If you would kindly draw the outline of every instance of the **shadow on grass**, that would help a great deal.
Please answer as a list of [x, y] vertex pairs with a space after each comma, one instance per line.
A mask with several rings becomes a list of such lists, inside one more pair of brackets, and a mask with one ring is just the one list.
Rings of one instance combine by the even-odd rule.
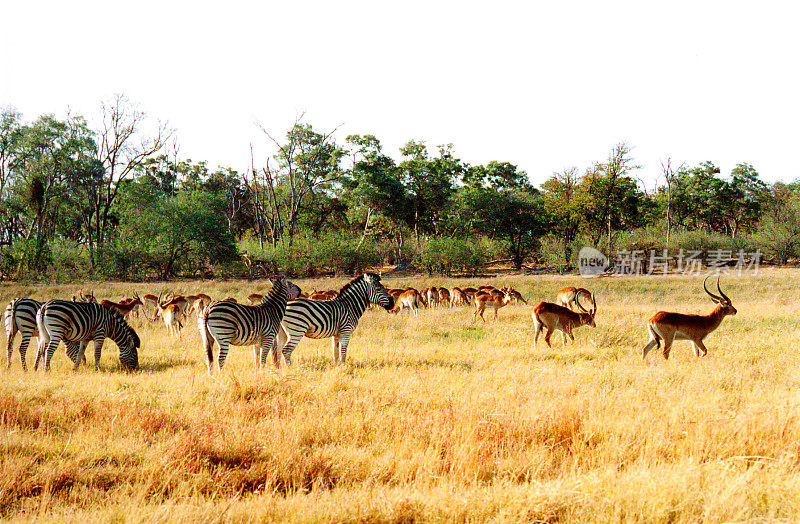
[[[474, 363], [467, 361], [453, 361], [441, 359], [420, 359], [416, 360], [404, 359], [402, 360], [369, 360], [365, 361], [357, 360], [348, 360], [344, 366], [349, 369], [376, 369], [399, 368], [419, 369], [440, 368], [451, 369], [461, 371], [472, 371], [474, 367]], [[304, 361], [302, 365], [306, 368], [315, 371], [323, 371], [343, 365], [338, 364], [327, 358], [319, 358]]]
[[177, 367], [194, 366], [198, 364], [198, 362], [194, 360], [184, 359], [163, 359], [165, 360], [140, 362], [138, 371], [144, 373], [156, 373]]
[[519, 356], [519, 360], [527, 362], [555, 362], [563, 364], [569, 364], [581, 361], [608, 360], [618, 360], [615, 354], [610, 354], [587, 351], [575, 352], [566, 352], [561, 348], [554, 348], [550, 351], [546, 352], [534, 352], [529, 350], [524, 354]]

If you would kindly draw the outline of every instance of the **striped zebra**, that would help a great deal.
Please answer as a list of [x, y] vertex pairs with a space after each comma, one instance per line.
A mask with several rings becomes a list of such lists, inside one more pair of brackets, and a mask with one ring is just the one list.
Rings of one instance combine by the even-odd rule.
[[13, 350], [13, 343], [17, 333], [21, 334], [21, 342], [19, 348], [20, 357], [23, 370], [27, 371], [26, 354], [31, 337], [37, 337], [37, 342], [39, 337], [36, 321], [36, 315], [42, 303], [30, 298], [18, 298], [12, 300], [5, 309], [4, 314], [4, 322], [7, 339], [7, 369], [10, 368]]
[[62, 339], [67, 344], [69, 355], [71, 343], [78, 343], [76, 358], [72, 358], [75, 371], [81, 362], [85, 360], [85, 348], [89, 341], [94, 341], [95, 367], [99, 369], [102, 347], [106, 337], [111, 338], [120, 349], [120, 361], [127, 370], [134, 370], [138, 368], [138, 350], [141, 341], [136, 333], [117, 312], [96, 303], [75, 302], [60, 300], [51, 300], [42, 305], [36, 317], [40, 343], [35, 368], [37, 368], [41, 358], [45, 356], [44, 365], [45, 371], [49, 371], [52, 357]]
[[389, 311], [394, 307], [394, 300], [382, 284], [378, 275], [373, 273], [365, 273], [344, 286], [337, 297], [329, 301], [317, 301], [306, 299], [298, 299], [288, 303], [277, 339], [277, 347], [280, 347], [287, 365], [291, 365], [291, 355], [303, 336], [316, 339], [333, 337], [332, 343], [333, 357], [335, 361], [345, 362], [349, 340], [368, 304], [374, 303]]
[[[207, 358], [208, 372], [212, 372], [214, 359], [213, 348], [215, 340], [219, 346], [218, 364], [221, 372], [224, 366], [229, 345], [242, 346], [252, 344], [256, 368], [261, 369], [264, 365], [268, 354], [272, 347], [286, 309], [287, 301], [298, 297], [301, 291], [299, 287], [282, 277], [272, 280], [273, 286], [269, 294], [262, 298], [259, 305], [251, 306], [228, 301], [214, 301], [198, 315], [198, 326]], [[274, 359], [277, 367], [278, 359], [274, 354]]]

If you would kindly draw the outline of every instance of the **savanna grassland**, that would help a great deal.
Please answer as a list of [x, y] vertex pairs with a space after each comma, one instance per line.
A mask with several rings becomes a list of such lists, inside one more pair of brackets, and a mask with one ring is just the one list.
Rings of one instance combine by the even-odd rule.
[[[501, 308], [498, 321], [472, 323], [471, 308], [424, 310], [417, 317], [368, 310], [351, 342], [346, 365], [333, 365], [329, 341], [303, 340], [293, 356], [293, 369], [256, 371], [250, 347], [232, 348], [223, 374], [208, 375], [194, 318], [187, 322], [180, 340], [169, 336], [163, 324], [132, 320], [142, 340], [139, 372], [127, 373], [119, 368], [117, 347], [107, 339], [99, 372], [88, 366], [73, 374], [63, 350], [56, 352], [51, 373], [21, 371], [17, 352], [0, 385], [0, 515], [4, 520], [87, 521], [358, 521], [363, 522], [454, 521], [676, 521], [797, 520], [800, 516], [800, 378], [798, 312], [799, 271], [767, 270], [756, 276], [723, 278], [723, 288], [739, 311], [706, 339], [708, 357], [695, 359], [688, 342], [676, 342], [669, 362], [654, 350], [643, 363], [640, 350], [646, 341], [646, 320], [660, 309], [708, 314], [713, 307], [697, 278], [663, 277], [580, 280], [574, 277], [507, 277], [489, 281], [498, 286], [512, 283], [532, 304]], [[560, 335], [551, 350], [542, 341], [534, 348], [530, 314], [534, 304], [572, 283], [589, 287], [597, 293], [597, 328], [576, 329], [576, 343], [562, 348]], [[270, 284], [239, 282], [182, 282], [165, 284], [94, 284], [97, 297], [120, 298], [133, 292], [206, 292], [218, 298], [264, 291]], [[0, 291], [3, 304], [13, 296], [70, 297], [78, 286], [3, 286]], [[384, 277], [386, 287], [480, 284], [475, 280]], [[305, 290], [339, 288], [346, 280], [296, 281]]]

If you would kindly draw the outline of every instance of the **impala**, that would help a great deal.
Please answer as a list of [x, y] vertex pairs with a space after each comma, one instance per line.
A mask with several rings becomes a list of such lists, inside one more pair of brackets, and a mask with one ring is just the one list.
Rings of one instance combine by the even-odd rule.
[[648, 331], [651, 339], [643, 349], [642, 354], [643, 360], [649, 351], [655, 347], [660, 347], [662, 338], [664, 342], [663, 357], [668, 360], [671, 347], [674, 340], [690, 340], [696, 357], [707, 355], [707, 349], [702, 340], [717, 328], [726, 315], [734, 315], [738, 312], [732, 305], [731, 301], [721, 290], [718, 276], [717, 283], [718, 295], [712, 294], [707, 288], [706, 284], [708, 277], [703, 282], [704, 290], [718, 306], [708, 315], [685, 314], [661, 311], [655, 314], [648, 322]]
[[418, 313], [418, 309], [422, 306], [421, 295], [415, 288], [409, 288], [402, 291], [396, 298], [392, 295], [395, 300], [395, 305], [391, 312], [396, 313], [400, 312], [402, 309], [407, 308], [412, 312], [415, 317]]
[[491, 293], [478, 292], [475, 297], [476, 310], [474, 314], [473, 323], [477, 320], [479, 314], [480, 318], [485, 321], [483, 313], [487, 306], [494, 309], [494, 318], [497, 319], [499, 309], [511, 302], [512, 299], [510, 294], [506, 293], [501, 296]]
[[586, 289], [582, 288], [576, 288], [571, 286], [561, 289], [556, 296], [556, 304], [575, 311], [588, 312], [579, 301], [582, 296], [588, 300], [592, 300], [592, 293]]
[[550, 337], [555, 330], [561, 331], [563, 343], [565, 346], [567, 337], [574, 342], [573, 329], [586, 325], [597, 327], [594, 320], [597, 308], [594, 295], [590, 293], [592, 309], [586, 312], [575, 312], [567, 308], [557, 304], [546, 302], [540, 302], [534, 309], [532, 314], [535, 330], [535, 338], [534, 343], [536, 347], [541, 330], [546, 327], [545, 341], [549, 347], [552, 347], [550, 343]]
[[124, 319], [138, 306], [142, 304], [142, 302], [137, 293], [134, 293], [133, 299], [123, 299], [123, 301], [115, 302], [105, 299], [100, 301], [100, 305], [116, 311]]
[[451, 306], [467, 305], [468, 301], [466, 295], [462, 289], [455, 287], [450, 289], [450, 294]]

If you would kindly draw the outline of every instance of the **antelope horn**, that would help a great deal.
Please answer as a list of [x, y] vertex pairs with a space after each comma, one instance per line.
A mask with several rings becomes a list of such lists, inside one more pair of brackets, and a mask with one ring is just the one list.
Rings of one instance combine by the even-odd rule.
[[[585, 313], [589, 313], [589, 311], [584, 308], [581, 303], [580, 300], [581, 293], [579, 292], [583, 289], [580, 289], [575, 291], [575, 301], [579, 309]], [[590, 292], [590, 296], [592, 296], [591, 294]]]
[[[721, 302], [723, 300], [722, 297], [715, 295], [708, 290], [706, 284], [707, 280], [712, 275], [708, 275], [704, 280], [703, 284], [705, 292], [715, 301], [717, 302]], [[718, 283], [719, 281], [719, 276], [718, 278]]]
[[720, 280], [719, 275], [717, 281], [717, 285], [718, 293], [719, 291], [721, 297], [723, 298], [729, 303], [731, 302], [728, 296], [723, 293], [720, 287]]
[[589, 295], [591, 296], [592, 304], [592, 308], [591, 313], [593, 317], [596, 313], [597, 308], [596, 303], [595, 296], [593, 292]]

